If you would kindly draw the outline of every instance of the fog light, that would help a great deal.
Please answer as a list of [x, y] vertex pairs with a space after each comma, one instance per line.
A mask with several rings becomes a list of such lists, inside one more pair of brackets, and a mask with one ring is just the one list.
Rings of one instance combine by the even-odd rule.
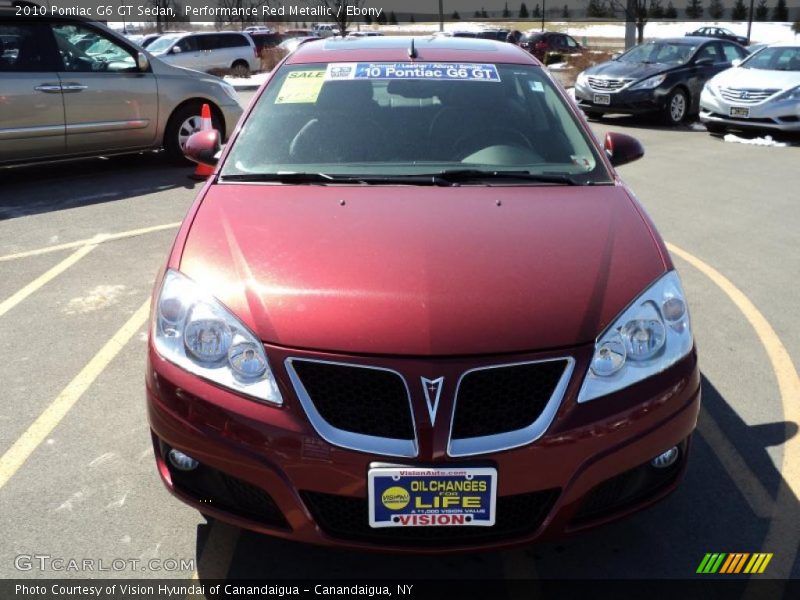
[[673, 447], [662, 453], [651, 460], [651, 465], [656, 468], [663, 469], [672, 466], [676, 461], [679, 455], [679, 450], [677, 446], [673, 446]]
[[176, 469], [183, 471], [191, 471], [195, 469], [199, 466], [199, 462], [191, 457], [173, 448], [168, 454], [169, 461]]

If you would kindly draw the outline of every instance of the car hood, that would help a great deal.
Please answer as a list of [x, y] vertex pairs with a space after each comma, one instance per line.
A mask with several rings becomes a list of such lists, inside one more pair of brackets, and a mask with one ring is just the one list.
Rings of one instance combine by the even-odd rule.
[[620, 61], [608, 61], [591, 67], [584, 72], [588, 75], [595, 76], [602, 76], [640, 80], [672, 69], [675, 65], [669, 65], [657, 63], [632, 63]]
[[783, 71], [745, 68], [741, 67], [727, 69], [714, 77], [712, 81], [716, 86], [754, 89], [789, 89], [800, 85], [800, 71]]
[[522, 187], [304, 186], [219, 184], [210, 187], [194, 218], [180, 258], [180, 270], [209, 290], [266, 342], [291, 347], [351, 353], [422, 355], [457, 355], [512, 352], [566, 347], [593, 341], [611, 320], [665, 270], [665, 262], [649, 228], [623, 186]]

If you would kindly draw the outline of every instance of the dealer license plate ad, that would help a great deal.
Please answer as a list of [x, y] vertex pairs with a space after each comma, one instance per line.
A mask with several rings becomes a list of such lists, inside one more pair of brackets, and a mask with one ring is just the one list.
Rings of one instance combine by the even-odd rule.
[[455, 526], [492, 526], [495, 522], [497, 475], [496, 469], [487, 467], [465, 468], [420, 468], [391, 466], [371, 468], [368, 473], [369, 519], [370, 526], [374, 528], [389, 527]]

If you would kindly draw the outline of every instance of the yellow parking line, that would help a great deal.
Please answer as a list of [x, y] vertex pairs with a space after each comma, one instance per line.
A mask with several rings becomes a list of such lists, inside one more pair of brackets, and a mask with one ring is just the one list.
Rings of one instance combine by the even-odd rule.
[[97, 237], [93, 238], [74, 241], [6, 255], [0, 257], [0, 262], [8, 261], [60, 251], [84, 246], [88, 244], [93, 244], [138, 236], [159, 231], [176, 228], [180, 226], [180, 222], [176, 222], [166, 224], [136, 229], [110, 234], [103, 234], [99, 242], [97, 241]]
[[2, 302], [0, 302], [0, 316], [2, 316], [33, 293], [83, 258], [96, 247], [99, 242], [99, 238], [93, 238], [72, 254]]
[[767, 518], [773, 513], [774, 501], [757, 477], [752, 471], [734, 445], [724, 433], [710, 413], [703, 406], [698, 424], [698, 431], [715, 453], [731, 479], [750, 506], [753, 513], [760, 518]]
[[5, 485], [53, 430], [125, 345], [142, 326], [148, 317], [150, 300], [148, 299], [106, 343], [78, 374], [62, 391], [17, 440], [0, 458], [0, 490]]
[[[240, 528], [215, 520], [210, 525], [211, 529], [198, 561], [197, 567], [192, 576], [192, 580], [220, 580], [227, 579], [228, 573], [240, 535]], [[190, 594], [186, 596], [187, 600], [204, 598], [204, 595]]]
[[[800, 378], [789, 353], [771, 325], [764, 316], [743, 292], [717, 270], [685, 250], [671, 244], [667, 244], [669, 251], [687, 262], [706, 276], [726, 294], [750, 323], [766, 352], [777, 380], [783, 409], [783, 417], [787, 424], [787, 440], [783, 445], [781, 478], [767, 534], [763, 543], [763, 549], [774, 553], [770, 575], [779, 578], [788, 578], [794, 565], [800, 540], [800, 530], [797, 526], [798, 506], [800, 499], [800, 436], [788, 429], [800, 424]], [[758, 590], [750, 589], [754, 598]]]

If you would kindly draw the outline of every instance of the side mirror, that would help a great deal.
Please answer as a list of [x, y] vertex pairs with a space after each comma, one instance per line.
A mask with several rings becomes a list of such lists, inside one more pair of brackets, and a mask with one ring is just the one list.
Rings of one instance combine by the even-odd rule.
[[185, 157], [194, 162], [212, 167], [216, 165], [218, 161], [218, 154], [221, 148], [220, 136], [219, 131], [213, 129], [196, 132], [188, 138], [183, 148], [183, 152]]
[[708, 57], [704, 57], [695, 61], [695, 66], [710, 66], [714, 64], [715, 64], [715, 62], [713, 58]]
[[735, 67], [739, 67], [743, 61], [741, 60], [743, 59], [735, 59], [731, 61], [731, 66], [735, 68]]
[[604, 148], [613, 166], [620, 166], [637, 160], [644, 155], [644, 148], [637, 139], [631, 136], [624, 134], [609, 132], [605, 136]]
[[137, 67], [140, 72], [146, 72], [149, 68], [149, 60], [146, 54], [139, 52], [137, 55]]
[[181, 47], [176, 45], [171, 48], [170, 53], [174, 54], [178, 54], [182, 52], [182, 51]]

